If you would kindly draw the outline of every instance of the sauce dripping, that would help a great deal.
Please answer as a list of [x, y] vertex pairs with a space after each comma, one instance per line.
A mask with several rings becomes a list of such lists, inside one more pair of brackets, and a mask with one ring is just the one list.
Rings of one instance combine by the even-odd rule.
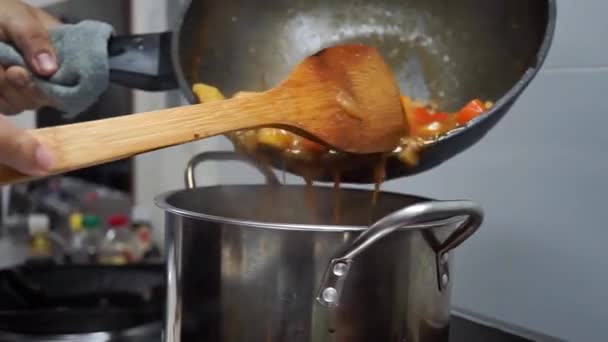
[[383, 183], [386, 177], [386, 169], [387, 157], [386, 155], [382, 155], [377, 163], [374, 167], [374, 191], [372, 197], [372, 202], [371, 204], [373, 208], [377, 203], [378, 197], [380, 193], [381, 184]]
[[341, 173], [338, 169], [334, 169], [333, 172], [334, 184], [333, 189], [334, 201], [333, 212], [334, 220], [334, 224], [338, 225], [340, 223], [341, 211], [341, 193], [340, 189], [341, 181]]
[[307, 171], [303, 173], [303, 177], [306, 184], [306, 194], [307, 200], [306, 198], [307, 205], [310, 211], [314, 216], [312, 216], [316, 218], [317, 216], [315, 215], [316, 211], [316, 202], [314, 190], [314, 186], [313, 188], [314, 183], [313, 178], [310, 172]]

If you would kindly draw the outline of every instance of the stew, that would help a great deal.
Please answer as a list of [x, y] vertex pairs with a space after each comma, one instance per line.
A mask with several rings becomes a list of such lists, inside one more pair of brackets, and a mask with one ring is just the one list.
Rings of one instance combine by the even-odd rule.
[[[251, 154], [262, 155], [269, 149], [282, 154], [287, 162], [300, 171], [300, 175], [306, 178], [314, 178], [315, 171], [321, 167], [330, 168], [339, 174], [340, 170], [348, 169], [349, 164], [356, 163], [357, 155], [348, 154], [333, 150], [323, 145], [282, 129], [274, 128], [260, 128], [234, 132], [228, 135], [238, 150]], [[414, 166], [418, 163], [420, 154], [425, 146], [444, 135], [467, 124], [478, 116], [492, 107], [492, 103], [474, 99], [457, 112], [451, 113], [440, 111], [436, 104], [417, 101], [403, 95], [402, 102], [409, 125], [408, 135], [402, 138], [400, 143], [393, 152], [372, 158], [382, 164], [386, 159], [387, 155], [396, 155], [406, 165]], [[217, 88], [199, 83], [193, 86], [193, 91], [201, 102], [206, 102], [225, 99], [223, 95]], [[375, 183], [381, 182], [383, 177], [383, 167], [378, 167], [376, 171]], [[247, 93], [240, 93], [235, 96], [247, 96]], [[364, 161], [368, 162], [370, 158], [366, 156]]]

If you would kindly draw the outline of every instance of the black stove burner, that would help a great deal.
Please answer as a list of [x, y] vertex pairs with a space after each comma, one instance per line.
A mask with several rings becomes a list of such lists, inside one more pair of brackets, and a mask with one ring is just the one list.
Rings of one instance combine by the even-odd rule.
[[[527, 339], [501, 331], [501, 330], [473, 322], [461, 317], [454, 316], [450, 325], [450, 333], [449, 342], [534, 342], [531, 340]], [[162, 342], [162, 335], [159, 328], [154, 335], [148, 335], [144, 338], [137, 339], [137, 342]], [[12, 339], [4, 340], [0, 331], [0, 339], [4, 342], [31, 342], [27, 340], [24, 341], [22, 337]], [[98, 341], [98, 337], [91, 337], [88, 339], [85, 337], [77, 341], [82, 342], [91, 342]], [[65, 341], [74, 341], [66, 339]], [[61, 340], [56, 341], [61, 342]]]
[[[26, 267], [10, 270], [0, 271], [0, 342], [46, 341], [43, 336], [54, 335], [53, 341], [74, 341], [74, 336], [79, 335], [78, 342], [99, 341], [99, 331], [113, 337], [103, 341], [163, 342], [161, 333], [165, 291], [164, 266], [160, 265], [151, 265], [116, 267], [90, 266], [60, 266]], [[449, 342], [531, 342], [531, 340], [508, 333], [496, 328], [477, 323], [454, 314], [450, 323]]]
[[106, 331], [118, 331], [162, 321], [165, 291], [164, 280], [164, 269], [162, 265], [139, 265], [122, 267], [102, 266], [29, 266], [0, 272], [0, 331], [24, 334], [76, 334]]

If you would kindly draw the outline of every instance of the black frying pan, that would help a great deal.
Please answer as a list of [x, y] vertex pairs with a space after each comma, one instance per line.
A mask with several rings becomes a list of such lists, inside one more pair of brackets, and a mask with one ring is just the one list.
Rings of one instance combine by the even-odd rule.
[[[357, 42], [373, 45], [381, 51], [394, 71], [402, 89], [409, 95], [417, 98], [438, 100], [441, 108], [448, 111], [456, 110], [475, 97], [495, 101], [495, 107], [463, 129], [456, 131], [426, 149], [417, 168], [408, 168], [396, 159], [389, 160], [387, 174], [388, 179], [419, 173], [436, 166], [476, 143], [502, 118], [535, 76], [543, 63], [551, 45], [556, 19], [556, 0], [381, 0], [371, 1], [349, 0], [312, 0], [304, 1], [276, 0], [260, 2], [255, 0], [218, 1], [214, 0], [193, 0], [186, 4], [173, 32], [133, 37], [116, 37], [110, 43], [112, 80], [133, 87], [151, 90], [179, 88], [190, 102], [196, 101], [191, 90], [192, 83], [202, 82], [216, 86], [228, 97], [241, 90], [260, 91], [270, 88], [283, 79], [299, 61], [325, 47], [342, 43]], [[342, 181], [370, 183], [372, 170], [368, 162], [361, 164], [342, 176]], [[279, 157], [271, 155], [275, 167], [283, 165]], [[318, 180], [332, 180], [332, 174], [319, 175]]]

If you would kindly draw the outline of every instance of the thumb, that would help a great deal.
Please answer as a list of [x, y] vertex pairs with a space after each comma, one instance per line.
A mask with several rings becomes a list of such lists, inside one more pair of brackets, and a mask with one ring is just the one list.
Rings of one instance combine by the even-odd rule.
[[25, 131], [15, 126], [5, 117], [0, 114], [0, 163], [11, 167], [25, 174], [36, 176], [42, 176], [48, 173], [54, 162], [54, 158], [48, 149], [41, 144], [32, 136]]
[[44, 24], [31, 8], [23, 6], [15, 9], [15, 13], [11, 13], [11, 18], [2, 27], [3, 31], [7, 38], [17, 46], [30, 66], [38, 75], [45, 76], [49, 76], [56, 72], [58, 67], [55, 50], [52, 45], [51, 39], [47, 29]]

